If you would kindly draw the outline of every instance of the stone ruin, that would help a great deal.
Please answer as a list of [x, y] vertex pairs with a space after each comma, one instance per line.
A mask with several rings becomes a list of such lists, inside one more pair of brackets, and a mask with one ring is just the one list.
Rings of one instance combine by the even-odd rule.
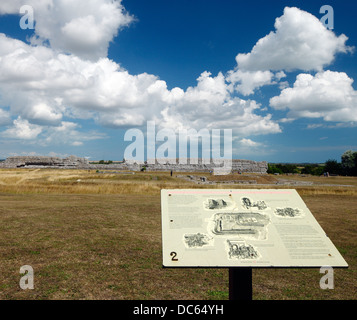
[[71, 168], [85, 168], [89, 166], [89, 163], [87, 159], [82, 158], [74, 156], [70, 156], [64, 159], [57, 157], [33, 156], [17, 156], [13, 157], [9, 157], [4, 161], [0, 163], [0, 168], [66, 168], [64, 169]]
[[[188, 164], [180, 164], [179, 161], [156, 161], [153, 163], [144, 162], [140, 163], [128, 161], [117, 162], [109, 164], [91, 164], [87, 159], [74, 156], [70, 156], [66, 158], [37, 156], [17, 156], [15, 157], [10, 157], [0, 163], [0, 168], [56, 168], [71, 169], [118, 170], [141, 171], [141, 170], [152, 171], [164, 171], [185, 172], [214, 172], [217, 166], [213, 161], [204, 164], [202, 160], [196, 161], [188, 160]], [[248, 160], [232, 160], [232, 172], [247, 173], [258, 173], [263, 174], [267, 173], [268, 165], [266, 161], [259, 162]]]
[[[160, 161], [155, 161], [155, 164], [146, 164], [148, 163], [141, 164], [142, 168], [144, 165], [148, 171], [163, 171], [172, 170], [176, 172], [210, 172], [218, 174], [219, 170], [217, 169], [222, 169], [222, 174], [226, 174], [231, 173], [224, 170], [223, 164], [219, 165], [215, 164], [213, 160], [208, 163], [204, 163], [201, 159], [193, 161], [188, 159], [187, 164], [180, 164], [178, 160], [176, 161], [166, 161], [168, 162]], [[268, 167], [268, 162], [259, 162], [248, 160], [232, 160], [232, 167], [231, 172], [250, 173], [267, 173]]]

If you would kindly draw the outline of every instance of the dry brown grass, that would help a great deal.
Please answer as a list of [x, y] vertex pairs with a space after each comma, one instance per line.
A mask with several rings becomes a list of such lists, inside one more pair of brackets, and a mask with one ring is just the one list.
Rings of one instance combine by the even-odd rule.
[[[211, 185], [200, 185], [174, 177], [170, 177], [169, 173], [106, 174], [75, 170], [0, 170], [0, 299], [228, 299], [228, 269], [162, 269], [160, 188], [255, 188], [251, 185], [243, 186], [221, 184]], [[351, 268], [335, 270], [335, 289], [324, 291], [319, 288], [320, 275], [318, 269], [255, 269], [253, 273], [253, 283], [254, 299], [357, 299], [357, 200], [355, 187], [320, 186], [296, 187], [316, 218], [349, 264]], [[19, 288], [20, 266], [30, 264], [35, 271], [35, 290], [24, 291]], [[355, 184], [356, 180], [340, 177], [339, 184]], [[271, 184], [259, 187], [272, 188]], [[282, 189], [287, 186], [275, 186]]]
[[81, 170], [33, 170], [25, 169], [23, 170], [0, 170], [0, 192], [6, 193], [23, 194], [118, 194], [139, 194], [143, 193], [150, 194], [159, 194], [162, 184], [162, 179], [168, 185], [170, 185], [170, 178], [168, 174], [156, 175], [156, 179], [151, 175], [144, 173], [137, 173], [134, 175], [130, 173], [115, 174], [111, 173], [96, 173], [95, 171]]
[[[238, 189], [261, 188], [274, 188], [285, 189], [290, 188], [297, 189], [300, 194], [307, 195], [332, 194], [357, 195], [357, 178], [345, 177], [334, 177], [328, 178], [312, 177], [286, 176], [278, 177], [270, 175], [262, 175], [250, 174], [242, 175], [212, 176], [208, 174], [195, 174], [201, 176], [207, 176], [208, 180], [216, 183], [214, 184], [198, 184], [194, 182], [185, 180], [175, 175], [172, 178], [168, 172], [137, 172], [134, 174], [130, 172], [114, 173], [109, 171], [106, 173], [97, 173], [93, 170], [71, 170], [31, 169], [0, 169], [0, 192], [4, 193], [21, 194], [142, 194], [159, 195], [162, 188], [234, 188]], [[315, 184], [311, 186], [287, 185], [276, 185], [279, 179], [295, 181], [310, 181]], [[257, 181], [257, 185], [251, 184], [243, 184], [225, 183], [228, 181]]]
[[257, 184], [275, 184], [278, 180], [275, 176], [271, 175], [264, 175], [250, 174], [246, 173], [248, 174], [238, 174], [220, 175], [214, 176], [216, 175], [209, 175], [208, 178], [209, 181], [219, 182], [234, 181], [238, 183], [240, 182], [251, 181], [256, 181]]

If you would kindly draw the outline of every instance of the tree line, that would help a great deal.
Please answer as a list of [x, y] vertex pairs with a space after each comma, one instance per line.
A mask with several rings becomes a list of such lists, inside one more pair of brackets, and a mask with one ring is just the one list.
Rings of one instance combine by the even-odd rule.
[[342, 154], [341, 158], [341, 162], [336, 161], [338, 160], [330, 159], [323, 164], [268, 164], [268, 173], [275, 174], [285, 174], [289, 173], [302, 174], [320, 175], [327, 174], [332, 175], [357, 176], [357, 152], [351, 151], [353, 150], [348, 150]]

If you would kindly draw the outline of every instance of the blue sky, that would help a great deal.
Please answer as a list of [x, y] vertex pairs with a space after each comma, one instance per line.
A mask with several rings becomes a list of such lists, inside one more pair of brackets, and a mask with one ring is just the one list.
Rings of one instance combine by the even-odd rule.
[[[131, 128], [139, 128], [145, 131], [147, 121], [155, 121], [158, 128], [229, 129], [233, 130], [233, 157], [237, 159], [265, 160], [271, 162], [324, 162], [329, 159], [340, 159], [341, 154], [348, 149], [357, 150], [357, 88], [353, 81], [357, 79], [356, 60], [357, 30], [355, 20], [357, 5], [352, 1], [238, 1], [195, 0], [147, 1], [139, 0], [121, 1], [97, 0], [87, 1], [45, 0], [16, 0], [0, 5], [0, 158], [16, 155], [29, 154], [63, 156], [74, 154], [92, 159], [121, 160], [128, 142], [124, 142], [124, 133]], [[34, 8], [35, 30], [21, 30], [19, 8], [26, 4]], [[334, 8], [334, 29], [330, 32], [321, 23], [320, 7], [327, 4]]]

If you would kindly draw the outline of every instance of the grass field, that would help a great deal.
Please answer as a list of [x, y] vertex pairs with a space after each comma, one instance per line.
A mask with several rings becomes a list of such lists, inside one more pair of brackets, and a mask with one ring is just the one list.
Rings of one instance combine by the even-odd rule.
[[[317, 269], [253, 269], [253, 299], [357, 299], [357, 178], [339, 177], [326, 178], [285, 176], [281, 178], [294, 180], [313, 181], [313, 186], [274, 186], [280, 177], [273, 176], [235, 175], [225, 177], [226, 181], [239, 180], [257, 180], [258, 185], [229, 185], [215, 177], [208, 177], [209, 181], [218, 180], [212, 185], [203, 185], [178, 178], [167, 173], [98, 173], [94, 171], [29, 169], [0, 170], [0, 299], [198, 299], [228, 299], [228, 269], [162, 269], [160, 193], [161, 188], [293, 188], [297, 190], [318, 221], [349, 264], [349, 269], [335, 269], [335, 290], [321, 290], [319, 284], [322, 276]], [[22, 265], [32, 265], [35, 276], [35, 289], [23, 291], [19, 286], [21, 275], [19, 271]]]

